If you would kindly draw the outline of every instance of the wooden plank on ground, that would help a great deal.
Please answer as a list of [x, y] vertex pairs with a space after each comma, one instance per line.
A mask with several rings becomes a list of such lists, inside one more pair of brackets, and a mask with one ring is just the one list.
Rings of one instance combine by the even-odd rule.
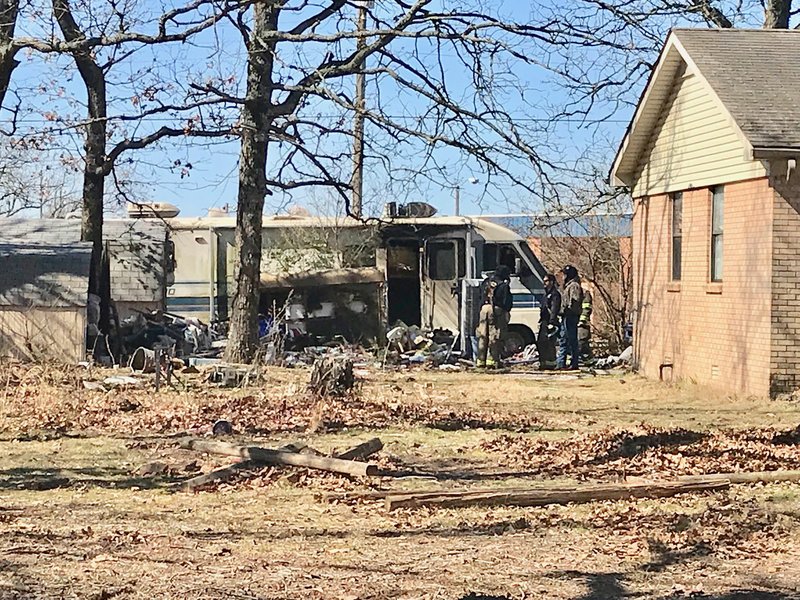
[[384, 447], [382, 441], [378, 438], [373, 438], [350, 449], [343, 453], [337, 455], [336, 458], [343, 460], [348, 460], [365, 459], [381, 450]]
[[564, 488], [532, 488], [524, 490], [474, 490], [446, 491], [391, 495], [386, 497], [385, 502], [386, 508], [390, 511], [400, 508], [410, 508], [422, 506], [436, 506], [444, 508], [451, 508], [473, 506], [541, 506], [551, 504], [583, 503], [593, 501], [638, 498], [663, 498], [685, 493], [726, 489], [730, 486], [730, 481], [725, 479], [708, 479], [694, 482], [671, 481], [640, 484], [609, 484], [581, 485]]
[[195, 491], [214, 483], [224, 482], [232, 478], [236, 475], [245, 470], [259, 467], [256, 463], [251, 461], [242, 461], [231, 465], [219, 468], [176, 484], [170, 488], [174, 491], [179, 491], [190, 492]]

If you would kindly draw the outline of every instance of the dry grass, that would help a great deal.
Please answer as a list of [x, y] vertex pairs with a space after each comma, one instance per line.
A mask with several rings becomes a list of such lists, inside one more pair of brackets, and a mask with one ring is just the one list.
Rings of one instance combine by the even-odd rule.
[[[667, 387], [632, 376], [540, 379], [534, 376], [415, 373], [369, 373], [357, 402], [320, 405], [302, 398], [303, 371], [274, 370], [260, 388], [233, 392], [212, 390], [194, 380], [189, 390], [155, 395], [148, 391], [94, 392], [82, 389], [81, 374], [2, 377], [0, 464], [0, 598], [442, 598], [650, 598], [779, 599], [799, 597], [800, 486], [787, 484], [736, 488], [721, 494], [654, 501], [613, 502], [563, 507], [384, 511], [380, 503], [327, 503], [319, 500], [325, 493], [368, 489], [367, 483], [322, 476], [285, 477], [296, 472], [266, 473], [254, 480], [192, 495], [167, 493], [169, 478], [142, 478], [132, 472], [146, 461], [163, 460], [178, 470], [194, 457], [175, 449], [170, 435], [193, 427], [204, 428], [217, 416], [229, 416], [247, 439], [259, 438], [271, 445], [299, 438], [326, 452], [378, 434], [386, 443], [381, 459], [394, 466], [438, 472], [445, 479], [385, 479], [377, 485], [406, 488], [522, 485], [552, 475], [512, 473], [516, 458], [486, 448], [486, 443], [505, 435], [568, 446], [582, 435], [603, 435], [608, 428], [634, 429], [640, 425], [716, 433], [730, 429], [793, 429], [800, 421], [800, 406], [749, 398], [726, 398], [693, 386]], [[21, 490], [28, 482], [67, 478], [68, 487], [46, 491]], [[303, 432], [315, 411], [322, 411], [324, 432], [308, 436]], [[496, 471], [510, 471], [502, 478], [483, 479]], [[369, 415], [378, 418], [377, 428], [366, 421]], [[568, 469], [557, 480], [573, 477]]]

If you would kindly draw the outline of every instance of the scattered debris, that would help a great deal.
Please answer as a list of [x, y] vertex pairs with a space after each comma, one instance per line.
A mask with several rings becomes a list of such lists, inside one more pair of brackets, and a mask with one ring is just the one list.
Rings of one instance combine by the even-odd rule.
[[609, 356], [605, 358], [599, 358], [594, 362], [593, 366], [597, 368], [604, 369], [625, 365], [631, 365], [633, 358], [633, 346], [628, 346], [619, 356]]
[[229, 435], [233, 434], [233, 429], [232, 425], [229, 421], [221, 419], [215, 422], [212, 427], [212, 435], [216, 436]]
[[258, 464], [254, 461], [242, 461], [209, 472], [192, 478], [174, 485], [171, 490], [188, 492], [195, 491], [215, 483], [227, 481], [236, 475], [246, 470], [256, 468]]
[[143, 381], [134, 377], [126, 376], [112, 376], [104, 379], [102, 383], [106, 386], [115, 387], [139, 387], [143, 385]]
[[156, 362], [155, 351], [151, 349], [143, 347], [139, 347], [134, 351], [129, 360], [128, 365], [132, 373], [137, 374], [154, 373], [156, 369]]
[[337, 455], [336, 458], [343, 460], [348, 460], [365, 459], [378, 452], [383, 448], [383, 442], [378, 438], [373, 438], [356, 446], [345, 452]]
[[150, 477], [163, 475], [169, 472], [169, 467], [166, 463], [158, 461], [154, 461], [152, 462], [148, 462], [134, 470], [133, 474], [140, 477]]
[[[214, 482], [225, 481], [245, 469], [261, 465], [273, 465], [302, 467], [357, 477], [366, 477], [378, 475], [379, 471], [376, 465], [349, 459], [318, 456], [318, 453], [300, 452], [306, 448], [295, 445], [272, 449], [255, 446], [241, 446], [223, 442], [193, 439], [185, 439], [178, 442], [181, 448], [212, 454], [239, 457], [242, 462], [233, 464], [181, 483], [175, 488], [187, 491], [194, 490]], [[357, 456], [373, 454], [378, 446], [382, 447], [380, 440], [373, 439], [352, 449], [344, 454]]]
[[355, 381], [352, 359], [346, 356], [326, 356], [316, 360], [312, 368], [308, 389], [317, 397], [340, 396], [348, 392], [354, 387]]
[[241, 365], [235, 365], [224, 363], [220, 363], [212, 366], [208, 376], [208, 382], [216, 384], [222, 387], [243, 387], [254, 383], [259, 379], [258, 368], [253, 366]]

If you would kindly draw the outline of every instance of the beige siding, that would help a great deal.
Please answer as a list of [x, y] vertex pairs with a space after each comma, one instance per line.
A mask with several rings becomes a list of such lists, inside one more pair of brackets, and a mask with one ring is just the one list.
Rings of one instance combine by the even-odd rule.
[[0, 356], [11, 356], [19, 359], [32, 360], [55, 360], [59, 362], [77, 362], [85, 359], [85, 343], [86, 309], [82, 307], [68, 308], [22, 308], [0, 307]]
[[633, 189], [633, 196], [651, 195], [757, 178], [767, 176], [762, 162], [747, 160], [744, 143], [702, 80], [694, 75], [687, 75], [677, 80], [650, 142], [642, 154]]

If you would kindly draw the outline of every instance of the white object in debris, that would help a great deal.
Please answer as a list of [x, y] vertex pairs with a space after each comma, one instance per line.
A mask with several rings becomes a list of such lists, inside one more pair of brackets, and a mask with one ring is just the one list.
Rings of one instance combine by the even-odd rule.
[[84, 380], [82, 383], [84, 388], [88, 390], [99, 391], [106, 391], [105, 387], [102, 383], [93, 381]]
[[408, 330], [406, 326], [397, 326], [389, 331], [387, 334], [387, 340], [390, 342], [397, 342], [402, 340]]
[[301, 320], [305, 318], [305, 312], [304, 308], [302, 304], [295, 303], [287, 306], [286, 311], [286, 320]]
[[348, 306], [351, 311], [355, 313], [362, 313], [366, 312], [366, 303], [362, 301], [358, 300], [353, 300], [355, 301], [350, 302]]
[[138, 379], [128, 376], [111, 376], [113, 377], [108, 377], [103, 380], [104, 384], [114, 387], [131, 386], [135, 386], [137, 387], [142, 385], [142, 381]]
[[335, 304], [331, 302], [321, 302], [319, 307], [314, 310], [309, 312], [308, 315], [309, 318], [326, 318], [334, 316], [335, 310]]
[[619, 356], [619, 362], [629, 364], [632, 362], [633, 356], [633, 347], [629, 345]]

